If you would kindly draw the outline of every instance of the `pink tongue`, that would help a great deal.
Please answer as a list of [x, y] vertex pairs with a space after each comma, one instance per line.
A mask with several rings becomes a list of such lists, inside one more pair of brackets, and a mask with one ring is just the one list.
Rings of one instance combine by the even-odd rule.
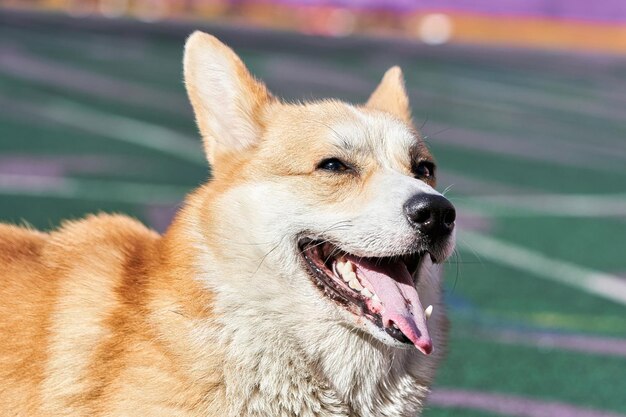
[[383, 304], [381, 313], [383, 326], [388, 328], [395, 324], [410, 341], [424, 354], [430, 354], [433, 348], [431, 339], [428, 333], [424, 311], [417, 292], [413, 284], [413, 280], [404, 263], [398, 262], [394, 264], [378, 265], [365, 259], [349, 256], [349, 260], [357, 266], [357, 274], [361, 280], [369, 282]]

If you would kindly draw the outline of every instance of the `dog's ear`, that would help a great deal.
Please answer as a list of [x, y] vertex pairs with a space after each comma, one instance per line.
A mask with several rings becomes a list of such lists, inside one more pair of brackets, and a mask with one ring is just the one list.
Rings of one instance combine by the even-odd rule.
[[209, 34], [196, 31], [188, 39], [185, 46], [184, 63], [184, 75], [187, 92], [193, 108], [198, 126], [203, 139], [208, 160], [212, 165], [221, 155], [233, 154], [253, 146], [261, 137], [263, 124], [261, 118], [264, 106], [270, 101], [271, 97], [264, 84], [254, 79], [238, 56], [231, 49]]
[[386, 71], [381, 81], [366, 103], [366, 107], [373, 109], [390, 113], [408, 123], [411, 123], [411, 111], [408, 96], [405, 87], [404, 78], [400, 67], [394, 66]]

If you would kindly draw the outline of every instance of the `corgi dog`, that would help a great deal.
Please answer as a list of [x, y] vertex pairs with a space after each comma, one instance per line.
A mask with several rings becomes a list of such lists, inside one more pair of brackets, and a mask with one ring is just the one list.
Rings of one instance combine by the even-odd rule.
[[8, 225], [0, 227], [0, 416], [15, 416], [322, 417], [415, 416], [421, 411], [445, 347], [447, 322], [442, 302], [440, 264], [452, 253], [455, 242], [455, 208], [435, 188], [435, 162], [413, 125], [401, 69], [388, 70], [365, 104], [354, 105], [336, 100], [283, 103], [250, 74], [236, 54], [213, 36], [197, 31], [187, 39], [184, 58], [184, 80], [213, 174], [211, 180], [190, 194], [163, 236], [125, 216], [102, 214], [67, 223], [49, 233]]

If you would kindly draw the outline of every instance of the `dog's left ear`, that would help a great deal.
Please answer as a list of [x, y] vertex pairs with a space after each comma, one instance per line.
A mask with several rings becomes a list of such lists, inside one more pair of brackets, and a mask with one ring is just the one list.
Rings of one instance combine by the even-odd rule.
[[377, 110], [389, 113], [408, 123], [411, 123], [411, 111], [408, 96], [405, 87], [404, 79], [402, 71], [399, 66], [395, 66], [386, 71], [381, 81], [366, 103], [366, 107]]
[[205, 151], [209, 162], [215, 166], [220, 157], [233, 155], [255, 145], [261, 138], [263, 125], [262, 118], [264, 108], [270, 102], [271, 97], [264, 84], [256, 80], [249, 72], [235, 52], [211, 35], [197, 31], [190, 36], [185, 44], [184, 67], [185, 84], [204, 143]]

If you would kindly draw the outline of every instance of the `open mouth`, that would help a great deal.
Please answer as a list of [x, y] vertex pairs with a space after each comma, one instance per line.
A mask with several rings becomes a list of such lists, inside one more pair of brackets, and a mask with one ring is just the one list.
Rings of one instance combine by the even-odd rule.
[[314, 283], [326, 296], [359, 317], [363, 317], [397, 341], [406, 344], [412, 344], [426, 355], [432, 352], [432, 342], [427, 329], [426, 322], [432, 310], [430, 306], [425, 311], [421, 304], [413, 277], [426, 256], [430, 256], [429, 252], [420, 252], [394, 257], [360, 257], [347, 253], [331, 243], [319, 240], [303, 239], [299, 244], [301, 253]]

